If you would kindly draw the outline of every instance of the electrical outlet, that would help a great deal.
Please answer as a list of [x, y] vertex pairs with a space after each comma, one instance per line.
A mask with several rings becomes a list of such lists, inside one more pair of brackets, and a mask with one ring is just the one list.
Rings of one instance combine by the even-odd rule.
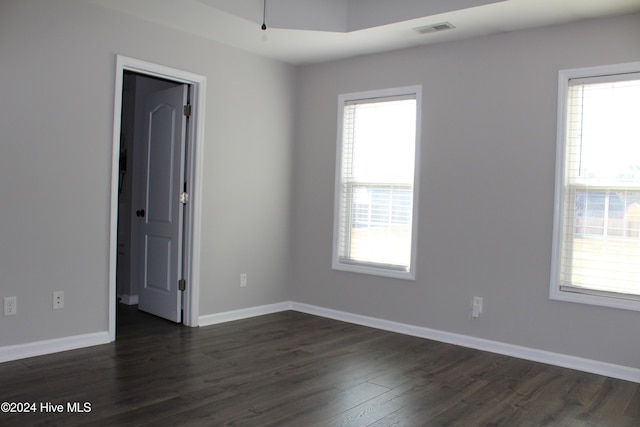
[[55, 291], [57, 292], [53, 292], [53, 309], [62, 309], [64, 306], [64, 292], [62, 291]]
[[16, 315], [17, 313], [17, 297], [5, 297], [4, 300], [4, 316]]
[[247, 287], [247, 275], [246, 273], [242, 273], [240, 276], [240, 287]]
[[484, 298], [475, 296], [474, 298], [473, 296], [472, 306], [472, 310], [471, 317], [474, 318], [478, 318], [480, 313], [482, 312], [483, 303], [483, 299]]

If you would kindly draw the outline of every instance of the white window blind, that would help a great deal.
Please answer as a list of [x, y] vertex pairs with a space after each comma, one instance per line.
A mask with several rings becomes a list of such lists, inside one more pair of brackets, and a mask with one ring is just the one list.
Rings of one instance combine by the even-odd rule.
[[560, 206], [560, 231], [554, 238], [559, 239], [557, 255], [557, 286], [560, 292], [583, 294], [588, 296], [640, 301], [640, 73], [616, 73], [569, 78], [566, 83], [566, 95], [564, 142], [564, 169], [562, 174]]
[[412, 260], [414, 249], [414, 189], [417, 130], [417, 93], [414, 88], [411, 93], [399, 93], [372, 97], [372, 93], [341, 97], [341, 132], [338, 136], [339, 167], [336, 182], [336, 214], [334, 236], [334, 268], [402, 277], [413, 272]]

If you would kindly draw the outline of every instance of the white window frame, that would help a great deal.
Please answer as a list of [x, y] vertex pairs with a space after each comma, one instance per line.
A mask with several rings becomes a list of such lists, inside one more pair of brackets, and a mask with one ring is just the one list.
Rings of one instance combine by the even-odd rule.
[[631, 74], [640, 72], [640, 62], [628, 63], [572, 69], [560, 70], [558, 81], [558, 112], [555, 183], [553, 239], [550, 290], [549, 299], [631, 310], [640, 311], [640, 300], [610, 293], [587, 290], [563, 290], [560, 283], [561, 265], [560, 259], [562, 247], [563, 231], [563, 220], [564, 214], [563, 207], [565, 192], [564, 188], [565, 182], [565, 166], [567, 123], [567, 99], [571, 79], [602, 77], [606, 80], [615, 80], [614, 76], [622, 74]]
[[[407, 280], [415, 280], [418, 214], [418, 205], [420, 160], [422, 103], [422, 85], [342, 94], [338, 98], [337, 142], [336, 159], [336, 171], [334, 197], [334, 220], [332, 266], [333, 270], [339, 270]], [[407, 271], [390, 268], [380, 264], [375, 264], [351, 262], [342, 262], [340, 258], [340, 200], [342, 179], [343, 124], [344, 108], [346, 103], [357, 101], [382, 99], [409, 96], [415, 97], [416, 103], [416, 124], [413, 187], [413, 199], [411, 223], [411, 246], [410, 265]]]

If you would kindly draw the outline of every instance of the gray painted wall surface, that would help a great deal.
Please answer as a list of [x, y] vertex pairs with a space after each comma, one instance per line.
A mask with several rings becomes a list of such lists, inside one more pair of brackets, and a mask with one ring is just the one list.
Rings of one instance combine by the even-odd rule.
[[[290, 300], [421, 326], [639, 368], [640, 313], [552, 301], [548, 299], [554, 176], [557, 73], [559, 69], [640, 60], [640, 14], [512, 33], [296, 68], [248, 54], [90, 4], [72, 0], [44, 1], [0, 1], [0, 296], [18, 296], [18, 316], [0, 317], [0, 347], [107, 330], [109, 223], [115, 57], [116, 53], [208, 76], [205, 129], [200, 314], [204, 315]], [[417, 84], [424, 85], [424, 119], [417, 280], [409, 282], [330, 270], [337, 96], [341, 93]], [[467, 320], [473, 295], [485, 298], [485, 311], [477, 321]], [[51, 310], [51, 293], [65, 290], [65, 309]], [[248, 273], [249, 287], [239, 288], [239, 273]]]
[[[558, 70], [562, 69], [640, 60], [640, 14], [524, 31], [302, 67], [298, 75], [294, 193], [293, 288], [291, 300], [414, 325], [623, 365], [640, 369], [640, 313], [548, 300], [552, 239]], [[414, 282], [332, 271], [331, 262], [337, 104], [338, 93], [423, 84], [423, 117], [417, 278]], [[468, 320], [473, 295], [484, 297], [484, 311], [478, 320]]]
[[[42, 1], [0, 1], [0, 219], [0, 296], [18, 296], [18, 315], [0, 318], [0, 347], [101, 331], [108, 329], [108, 260], [113, 111], [116, 53], [204, 75], [208, 77], [204, 157], [200, 315], [204, 315], [288, 300], [290, 272], [290, 210], [294, 68], [83, 2], [72, 0]], [[65, 309], [52, 311], [52, 291], [65, 291]], [[239, 288], [239, 273], [249, 273], [249, 287]]]

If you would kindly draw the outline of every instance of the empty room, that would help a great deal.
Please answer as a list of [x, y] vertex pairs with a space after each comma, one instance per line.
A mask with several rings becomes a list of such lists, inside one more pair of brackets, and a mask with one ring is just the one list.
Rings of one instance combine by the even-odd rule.
[[471, 426], [640, 426], [640, 24], [639, 0], [0, 0], [0, 351], [0, 425]]

